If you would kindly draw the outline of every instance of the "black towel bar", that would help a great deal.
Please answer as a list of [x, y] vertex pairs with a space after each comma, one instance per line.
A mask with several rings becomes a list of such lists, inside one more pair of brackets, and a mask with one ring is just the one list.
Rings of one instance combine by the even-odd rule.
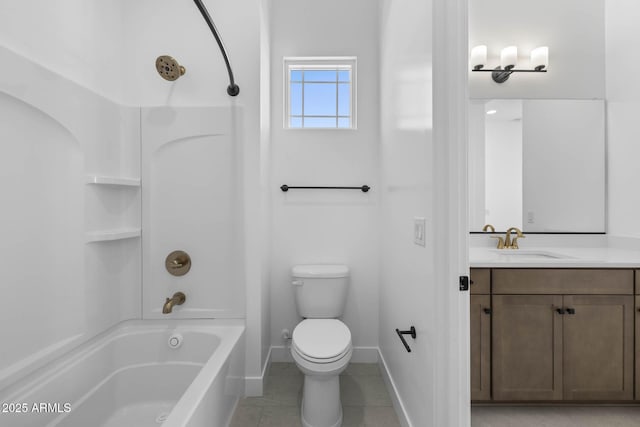
[[279, 188], [284, 192], [286, 192], [291, 189], [349, 189], [360, 190], [365, 193], [369, 191], [371, 187], [367, 185], [356, 187], [332, 186], [293, 186], [283, 185]]

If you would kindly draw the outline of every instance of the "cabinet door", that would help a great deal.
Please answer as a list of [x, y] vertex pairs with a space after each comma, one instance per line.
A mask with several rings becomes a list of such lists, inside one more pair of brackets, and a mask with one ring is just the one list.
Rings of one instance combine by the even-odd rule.
[[493, 318], [492, 330], [493, 350], [493, 400], [562, 400], [562, 315], [555, 311], [562, 306], [562, 296], [556, 295], [494, 295], [492, 300]]
[[470, 271], [470, 291], [471, 295], [482, 294], [490, 294], [490, 269], [471, 268]]
[[490, 344], [491, 306], [489, 295], [472, 295], [470, 298], [470, 329], [471, 339], [470, 343], [471, 363], [470, 369], [471, 377], [471, 400], [490, 400]]
[[564, 375], [563, 380], [564, 398], [568, 400], [633, 400], [633, 381], [634, 331], [633, 296], [612, 296], [574, 295], [563, 297], [566, 310], [563, 321], [564, 357], [563, 371]]
[[[640, 401], [640, 296], [636, 296], [635, 299], [635, 340], [636, 344], [635, 357], [635, 379], [636, 383], [635, 388], [636, 392], [635, 399]], [[636, 271], [636, 279], [638, 279], [638, 271]]]

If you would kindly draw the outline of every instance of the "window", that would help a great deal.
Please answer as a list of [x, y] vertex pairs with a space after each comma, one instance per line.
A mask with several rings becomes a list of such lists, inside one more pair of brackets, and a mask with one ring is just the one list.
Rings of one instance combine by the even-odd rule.
[[355, 107], [355, 95], [356, 57], [327, 58], [323, 57], [315, 58], [285, 58], [284, 62], [285, 78], [285, 128], [297, 129], [308, 128], [356, 129]]

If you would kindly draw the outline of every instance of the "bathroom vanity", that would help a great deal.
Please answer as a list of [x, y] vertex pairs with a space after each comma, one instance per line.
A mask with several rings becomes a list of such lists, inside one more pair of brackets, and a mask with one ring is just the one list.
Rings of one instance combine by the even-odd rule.
[[471, 261], [470, 311], [471, 325], [471, 394], [473, 402], [550, 402], [554, 401], [627, 402], [640, 401], [640, 352], [635, 348], [640, 339], [640, 252], [605, 249], [579, 249], [572, 251], [502, 251], [486, 248], [472, 248]]

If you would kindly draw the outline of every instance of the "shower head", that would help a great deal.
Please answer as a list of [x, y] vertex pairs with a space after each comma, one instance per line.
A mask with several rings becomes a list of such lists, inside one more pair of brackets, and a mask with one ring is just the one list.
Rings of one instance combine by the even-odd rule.
[[173, 57], [166, 55], [162, 55], [164, 56], [159, 56], [156, 60], [156, 67], [157, 71], [162, 78], [169, 81], [173, 81], [177, 80], [180, 76], [184, 75], [186, 71], [185, 67], [179, 65], [177, 61]]

